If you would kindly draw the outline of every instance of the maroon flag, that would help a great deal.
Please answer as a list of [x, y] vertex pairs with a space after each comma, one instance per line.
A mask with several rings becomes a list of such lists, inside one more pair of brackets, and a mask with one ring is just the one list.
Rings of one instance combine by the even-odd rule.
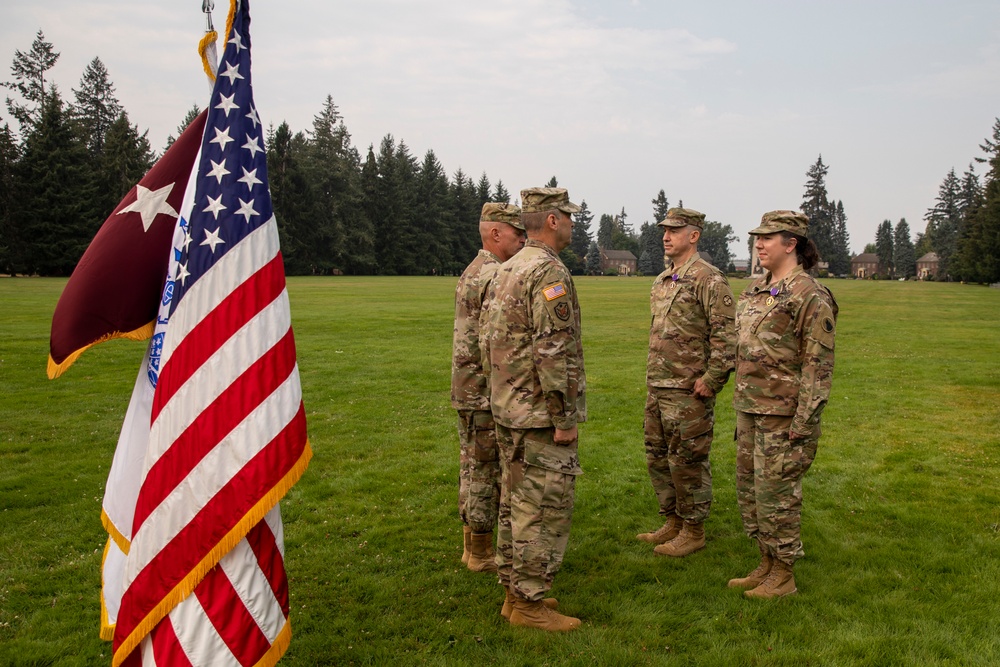
[[56, 306], [51, 327], [48, 375], [50, 379], [58, 377], [90, 346], [113, 338], [146, 339], [151, 336], [165, 280], [175, 227], [188, 179], [200, 145], [207, 111], [199, 115], [124, 199], [106, 220], [76, 266]]

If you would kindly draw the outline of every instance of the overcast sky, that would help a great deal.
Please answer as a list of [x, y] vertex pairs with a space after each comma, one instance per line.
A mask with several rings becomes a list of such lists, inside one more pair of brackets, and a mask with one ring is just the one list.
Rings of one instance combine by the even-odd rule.
[[[295, 130], [308, 130], [326, 95], [332, 95], [362, 156], [387, 133], [405, 142], [419, 159], [431, 148], [451, 175], [459, 168], [476, 179], [484, 172], [514, 193], [555, 176], [576, 203], [584, 199], [595, 214], [625, 212], [635, 228], [652, 217], [651, 201], [662, 187], [673, 206], [680, 201], [733, 228], [741, 238], [732, 248], [744, 257], [746, 234], [767, 210], [800, 207], [807, 169], [822, 153], [830, 197], [844, 201], [853, 252], [860, 252], [882, 220], [906, 218], [915, 234], [924, 229], [923, 218], [948, 170], [965, 171], [1000, 114], [1000, 3], [995, 0], [813, 1], [494, 0], [490, 2], [435, 0], [257, 0], [251, 4], [255, 99], [264, 124], [286, 122]], [[205, 27], [200, 0], [97, 2], [84, 0], [4, 0], [0, 31], [1, 80], [8, 80], [15, 49], [28, 51], [38, 28], [62, 55], [50, 76], [69, 100], [87, 63], [97, 55], [106, 64], [122, 105], [159, 151], [192, 105], [206, 106], [209, 91], [195, 49]], [[229, 3], [218, 0], [213, 19], [221, 33]]]

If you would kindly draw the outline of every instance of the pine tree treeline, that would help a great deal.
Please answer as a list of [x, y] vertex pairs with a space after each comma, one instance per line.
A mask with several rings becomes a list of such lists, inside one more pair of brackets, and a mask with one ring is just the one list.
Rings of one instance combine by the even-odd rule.
[[6, 110], [19, 126], [17, 135], [6, 121], [0, 125], [0, 272], [14, 274], [68, 275], [106, 217], [153, 164], [154, 156], [146, 135], [132, 125], [116, 97], [107, 71], [100, 59], [94, 58], [84, 70], [79, 87], [72, 89], [73, 102], [65, 103], [57, 87], [48, 82], [47, 75], [60, 57], [39, 30], [29, 52], [16, 51], [11, 70], [13, 80], [1, 84], [17, 96], [6, 98]]
[[982, 184], [972, 162], [960, 179], [952, 168], [942, 182], [935, 203], [925, 214], [926, 227], [924, 233], [918, 235], [915, 251], [916, 259], [928, 252], [934, 252], [938, 257], [938, 278], [978, 283], [1000, 283], [1000, 118], [996, 118], [992, 130], [992, 136], [979, 146], [987, 156], [974, 158], [976, 162], [989, 165]]
[[800, 210], [809, 217], [809, 236], [815, 243], [820, 256], [820, 260], [828, 263], [828, 272], [833, 275], [848, 275], [851, 269], [850, 239], [846, 224], [846, 215], [842, 201], [834, 201], [828, 198], [825, 180], [829, 167], [823, 163], [821, 154], [817, 160], [806, 172], [807, 180]]

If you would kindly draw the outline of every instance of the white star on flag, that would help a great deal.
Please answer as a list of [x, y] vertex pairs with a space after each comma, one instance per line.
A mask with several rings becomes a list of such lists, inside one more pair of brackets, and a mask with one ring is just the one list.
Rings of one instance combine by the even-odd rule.
[[247, 184], [248, 189], [252, 190], [254, 185], [263, 183], [258, 179], [256, 177], [257, 169], [250, 171], [244, 168], [242, 168], [244, 174], [242, 178], [238, 179], [238, 182]]
[[[176, 279], [183, 285], [186, 280], [186, 278], [190, 276], [190, 273], [188, 272], [186, 264], [179, 264], [178, 267], [177, 275]], [[190, 241], [190, 237], [188, 237], [188, 241]]]
[[230, 111], [239, 108], [238, 104], [234, 102], [235, 93], [229, 96], [228, 97], [220, 93], [220, 103], [214, 108], [223, 110], [227, 117], [228, 117]]
[[229, 136], [229, 126], [223, 131], [218, 128], [214, 128], [216, 134], [215, 138], [210, 141], [210, 143], [217, 143], [224, 152], [228, 143], [235, 140]]
[[219, 74], [220, 77], [226, 77], [230, 79], [230, 85], [232, 85], [236, 79], [243, 79], [244, 77], [239, 74], [239, 66], [235, 66], [231, 63], [227, 63], [227, 70]]
[[212, 231], [205, 229], [206, 239], [199, 245], [209, 245], [213, 254], [217, 245], [226, 243], [219, 236], [220, 228], [215, 229], [217, 230]]
[[260, 214], [253, 209], [254, 200], [252, 198], [249, 202], [245, 202], [241, 199], [239, 199], [241, 206], [233, 215], [242, 215], [245, 217], [245, 221], [249, 223], [249, 218]]
[[262, 152], [263, 149], [258, 145], [258, 138], [247, 135], [247, 142], [241, 147], [250, 151], [252, 160], [255, 157], [257, 152]]
[[218, 213], [227, 209], [221, 202], [223, 195], [220, 194], [218, 197], [213, 199], [211, 196], [207, 196], [209, 203], [203, 211], [206, 212], [212, 213], [215, 219], [218, 220]]
[[245, 116], [253, 122], [254, 130], [260, 124], [260, 120], [257, 111], [254, 107], [250, 107], [250, 112]]
[[136, 185], [136, 201], [119, 211], [119, 215], [131, 212], [139, 212], [144, 229], [147, 233], [151, 225], [157, 215], [162, 213], [177, 219], [179, 213], [166, 201], [174, 184], [172, 183], [153, 191], [148, 189], [141, 185]]
[[215, 177], [220, 184], [223, 177], [231, 172], [225, 168], [225, 159], [220, 164], [210, 160], [213, 168], [207, 172], [206, 176]]

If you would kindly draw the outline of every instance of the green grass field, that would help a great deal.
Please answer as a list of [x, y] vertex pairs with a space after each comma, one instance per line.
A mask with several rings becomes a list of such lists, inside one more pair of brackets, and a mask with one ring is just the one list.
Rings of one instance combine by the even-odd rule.
[[[305, 476], [283, 502], [287, 568], [291, 582], [293, 641], [282, 665], [483, 664], [514, 665], [997, 665], [1000, 654], [1000, 290], [949, 284], [831, 281], [840, 306], [834, 386], [816, 462], [805, 479], [803, 539], [807, 555], [795, 568], [800, 595], [776, 601], [750, 601], [724, 584], [756, 566], [756, 549], [743, 535], [735, 500], [731, 386], [719, 398], [713, 461], [715, 496], [706, 549], [680, 561], [656, 556], [633, 536], [660, 523], [645, 470], [642, 430], [649, 278], [581, 278], [577, 282], [583, 314], [590, 422], [581, 426], [580, 452], [583, 465], [569, 550], [553, 591], [561, 609], [584, 620], [582, 630], [557, 636], [509, 627], [499, 615], [502, 592], [492, 576], [470, 573], [460, 564], [461, 532], [456, 509], [458, 463], [455, 415], [448, 402], [454, 278], [295, 278], [289, 288], [314, 459]], [[105, 536], [98, 517], [107, 473], [144, 344], [113, 340], [89, 351], [58, 381], [44, 377], [50, 319], [64, 280], [1, 279], [0, 301], [0, 665], [96, 665], [110, 662], [110, 644], [98, 640], [100, 565]]]

